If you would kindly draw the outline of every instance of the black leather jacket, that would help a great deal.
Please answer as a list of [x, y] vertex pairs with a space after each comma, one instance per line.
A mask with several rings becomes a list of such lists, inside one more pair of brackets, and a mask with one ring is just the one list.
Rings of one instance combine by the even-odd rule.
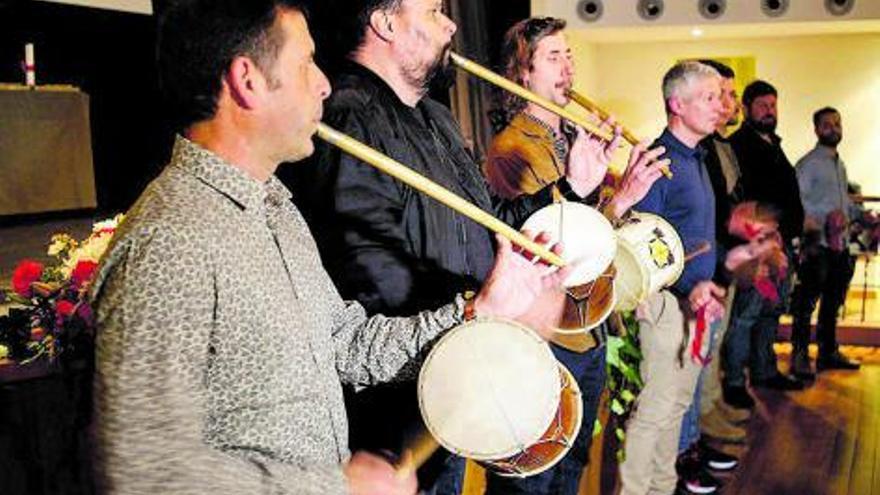
[[802, 234], [804, 218], [804, 210], [801, 202], [800, 193], [795, 171], [780, 145], [781, 139], [775, 134], [771, 136], [772, 143], [766, 141], [746, 122], [730, 137], [742, 174], [743, 200], [754, 200], [772, 205], [780, 211], [780, 232], [788, 245]]
[[[316, 152], [310, 160], [280, 167], [279, 176], [293, 191], [294, 201], [305, 216], [319, 245], [323, 262], [344, 298], [360, 300], [369, 313], [402, 315], [448, 303], [456, 293], [479, 287], [492, 265], [494, 258], [494, 238], [488, 230], [438, 202], [328, 144], [316, 141]], [[549, 186], [534, 196], [504, 203], [491, 197], [484, 179], [449, 110], [431, 99], [424, 98], [413, 108], [406, 106], [383, 80], [366, 68], [352, 63], [334, 81], [334, 91], [326, 104], [324, 121], [333, 127], [379, 150], [516, 227], [532, 212], [553, 200]]]

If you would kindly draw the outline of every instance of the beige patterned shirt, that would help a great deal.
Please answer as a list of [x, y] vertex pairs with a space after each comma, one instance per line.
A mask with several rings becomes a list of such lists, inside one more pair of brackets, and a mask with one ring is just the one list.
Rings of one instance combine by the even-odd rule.
[[258, 182], [198, 145], [178, 136], [170, 165], [145, 191], [128, 214], [100, 266], [91, 294], [98, 324], [95, 393], [98, 475], [107, 493], [241, 494], [272, 493], [323, 494], [346, 493], [341, 465], [348, 457], [346, 418], [340, 382], [362, 385], [391, 380], [433, 339], [462, 320], [462, 300], [410, 318], [367, 317], [359, 304], [342, 301], [321, 265], [313, 239], [284, 186], [273, 177], [265, 183]]

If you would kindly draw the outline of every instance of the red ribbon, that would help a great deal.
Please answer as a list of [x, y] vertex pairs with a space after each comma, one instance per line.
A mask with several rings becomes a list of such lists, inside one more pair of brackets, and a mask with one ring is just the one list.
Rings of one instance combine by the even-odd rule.
[[696, 314], [695, 335], [693, 341], [691, 351], [693, 361], [698, 364], [704, 366], [708, 363], [708, 356], [704, 357], [701, 353], [702, 345], [707, 326], [705, 315], [705, 306], [698, 308]]

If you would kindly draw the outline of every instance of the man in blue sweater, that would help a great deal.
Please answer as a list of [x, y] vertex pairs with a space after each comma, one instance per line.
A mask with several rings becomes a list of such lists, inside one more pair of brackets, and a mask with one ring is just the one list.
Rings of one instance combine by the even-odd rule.
[[671, 159], [672, 179], [655, 182], [648, 194], [634, 209], [654, 213], [670, 222], [678, 232], [688, 253], [709, 245], [710, 253], [695, 257], [687, 263], [679, 280], [669, 289], [649, 297], [638, 310], [643, 358], [641, 374], [645, 384], [636, 409], [628, 426], [625, 461], [621, 464], [622, 493], [626, 495], [672, 493], [676, 487], [675, 463], [682, 419], [693, 399], [709, 339], [702, 331], [723, 314], [723, 307], [719, 301], [725, 291], [711, 281], [715, 267], [715, 201], [711, 182], [704, 163], [704, 152], [697, 144], [713, 132], [722, 113], [720, 76], [715, 69], [697, 62], [683, 62], [669, 70], [662, 81], [668, 124], [656, 143], [666, 148], [666, 157]]

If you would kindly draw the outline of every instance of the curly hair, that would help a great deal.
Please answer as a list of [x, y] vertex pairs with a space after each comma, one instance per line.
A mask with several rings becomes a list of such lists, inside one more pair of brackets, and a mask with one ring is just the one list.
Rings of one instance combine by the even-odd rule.
[[[501, 49], [501, 72], [505, 77], [522, 85], [524, 83], [522, 73], [531, 69], [534, 55], [539, 42], [546, 37], [557, 33], [566, 27], [566, 20], [550, 17], [533, 17], [518, 22], [508, 29], [504, 37]], [[507, 125], [517, 113], [521, 112], [526, 106], [526, 100], [509, 92], [498, 90], [496, 94], [496, 107], [490, 114], [490, 119], [494, 128], [498, 131]]]

